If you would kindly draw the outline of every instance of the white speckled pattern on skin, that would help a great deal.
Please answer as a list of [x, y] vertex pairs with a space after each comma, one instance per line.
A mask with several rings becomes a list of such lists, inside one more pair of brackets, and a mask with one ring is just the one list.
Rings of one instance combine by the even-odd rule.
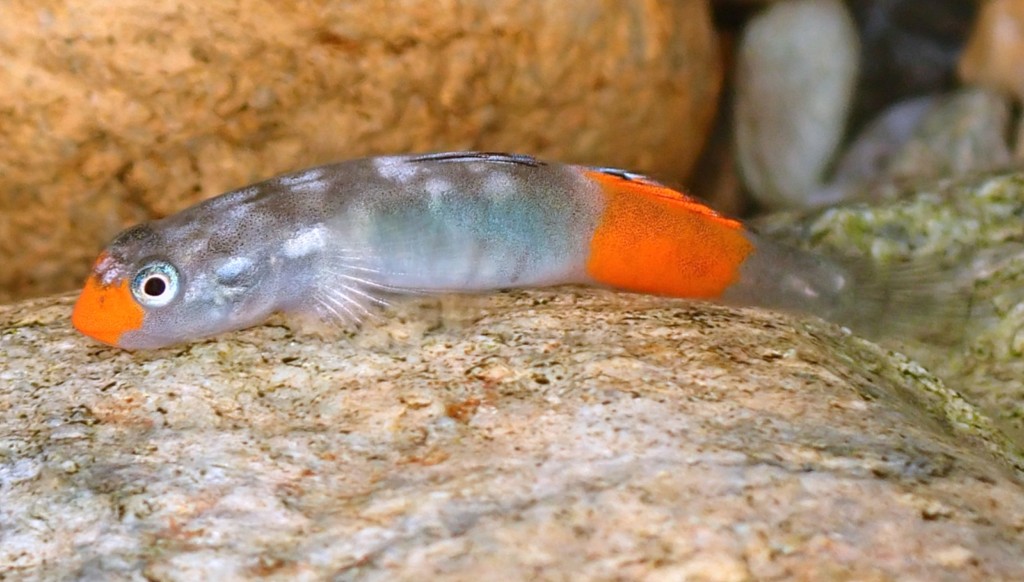
[[408, 184], [419, 177], [421, 168], [411, 164], [406, 163], [406, 158], [397, 156], [384, 157], [374, 158], [373, 164], [381, 178], [394, 181], [402, 185]]
[[324, 227], [315, 227], [302, 230], [298, 233], [284, 242], [282, 246], [282, 251], [285, 256], [289, 258], [296, 258], [305, 256], [322, 251], [325, 247], [327, 243], [327, 234]]

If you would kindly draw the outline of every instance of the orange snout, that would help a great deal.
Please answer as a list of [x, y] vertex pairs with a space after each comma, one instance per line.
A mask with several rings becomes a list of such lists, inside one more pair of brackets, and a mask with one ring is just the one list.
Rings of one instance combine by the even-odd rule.
[[116, 284], [103, 286], [95, 275], [90, 275], [73, 309], [72, 318], [73, 326], [83, 334], [104, 343], [116, 346], [124, 333], [139, 329], [143, 324], [144, 311], [133, 298], [130, 291], [128, 281], [123, 280]]

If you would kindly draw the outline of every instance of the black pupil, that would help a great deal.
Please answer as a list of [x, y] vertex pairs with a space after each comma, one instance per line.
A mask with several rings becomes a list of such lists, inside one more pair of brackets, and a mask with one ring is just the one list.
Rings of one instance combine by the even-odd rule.
[[167, 284], [161, 277], [150, 277], [145, 282], [143, 288], [146, 295], [155, 297], [163, 294], [166, 290]]

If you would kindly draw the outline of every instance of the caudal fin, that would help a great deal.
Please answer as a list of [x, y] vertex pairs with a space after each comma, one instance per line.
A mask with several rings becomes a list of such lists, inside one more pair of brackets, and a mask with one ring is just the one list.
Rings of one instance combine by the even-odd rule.
[[911, 262], [882, 266], [863, 264], [848, 265], [848, 269], [855, 281], [854, 292], [842, 308], [835, 313], [836, 323], [846, 326], [860, 335], [874, 339], [914, 340], [940, 345], [952, 345], [962, 341], [972, 307], [972, 286], [954, 271], [941, 266], [939, 261], [919, 259]]

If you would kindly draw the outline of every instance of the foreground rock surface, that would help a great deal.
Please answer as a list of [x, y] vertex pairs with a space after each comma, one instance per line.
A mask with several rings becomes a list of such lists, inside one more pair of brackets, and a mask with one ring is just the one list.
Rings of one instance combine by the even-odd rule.
[[184, 3], [174, 0], [113, 0], [106, 2], [73, 2], [66, 0], [10, 0], [0, 3], [0, 112], [0, 169], [0, 301], [73, 289], [84, 277], [96, 253], [118, 230], [145, 219], [166, 215], [200, 199], [285, 171], [370, 154], [465, 149], [514, 150], [560, 160], [620, 166], [682, 180], [695, 160], [714, 117], [722, 72], [707, 0], [596, 3], [589, 0], [363, 0], [356, 2], [314, 0], [297, 5], [253, 0]]
[[822, 324], [786, 320], [766, 313], [689, 305], [608, 293], [562, 291], [500, 295], [479, 306], [471, 320], [453, 327], [428, 303], [405, 305], [379, 323], [340, 340], [271, 325], [171, 350], [135, 354], [99, 347], [67, 329], [70, 298], [47, 299], [0, 308], [0, 571], [15, 577], [177, 580], [216, 579], [558, 579], [739, 580], [754, 579], [1024, 579], [1024, 491], [1018, 480], [1021, 457], [977, 410], [912, 362]]

